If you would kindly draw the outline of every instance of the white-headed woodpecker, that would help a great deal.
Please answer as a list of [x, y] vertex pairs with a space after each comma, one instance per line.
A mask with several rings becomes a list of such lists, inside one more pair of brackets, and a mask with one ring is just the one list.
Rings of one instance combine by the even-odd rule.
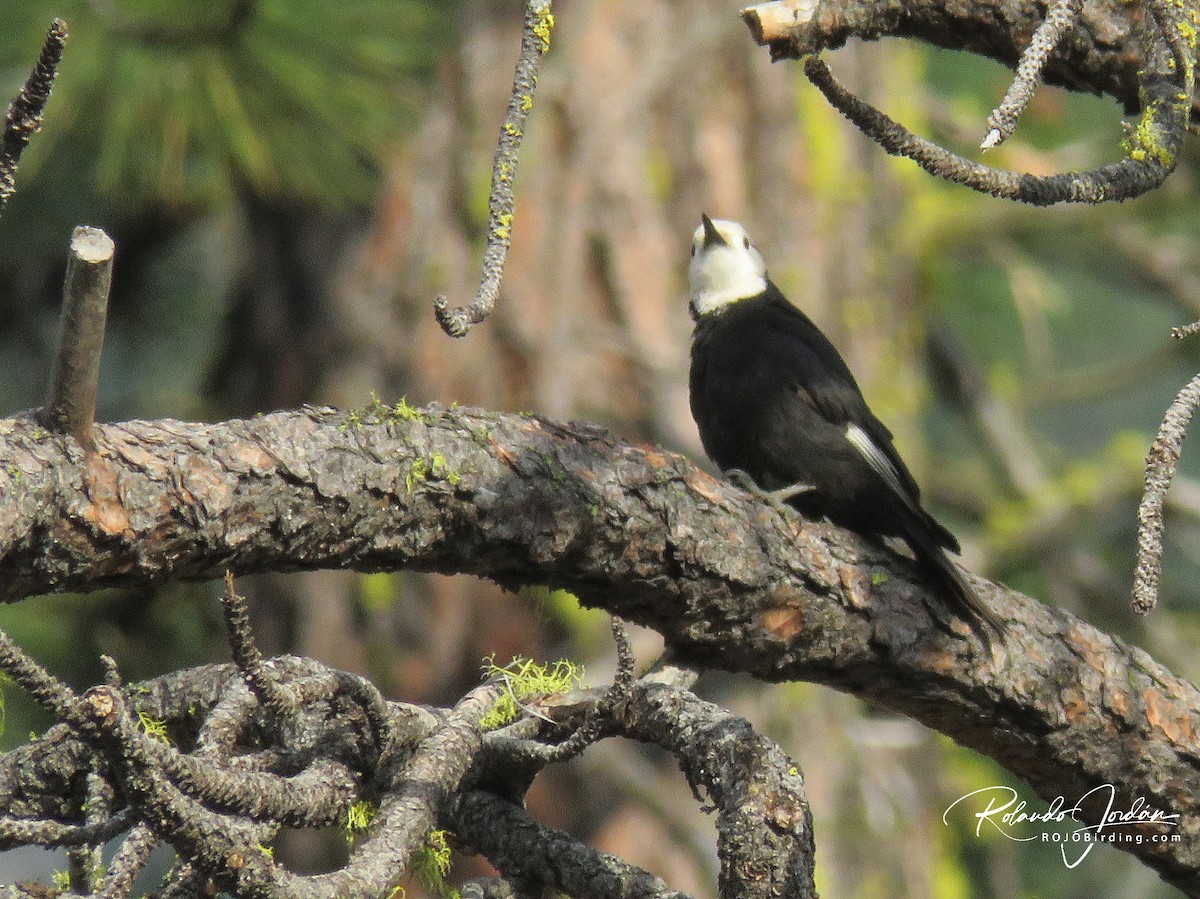
[[690, 371], [690, 404], [705, 451], [721, 470], [749, 480], [758, 493], [776, 502], [785, 501], [809, 517], [821, 517], [865, 535], [899, 537], [909, 545], [919, 563], [954, 610], [986, 640], [975, 624], [984, 622], [1000, 634], [1003, 627], [945, 551], [959, 552], [958, 540], [921, 507], [919, 488], [894, 446], [892, 435], [868, 407], [853, 376], [838, 351], [806, 315], [793, 305], [767, 277], [765, 263], [741, 224], [703, 217], [694, 235], [689, 269], [691, 314], [695, 322]]

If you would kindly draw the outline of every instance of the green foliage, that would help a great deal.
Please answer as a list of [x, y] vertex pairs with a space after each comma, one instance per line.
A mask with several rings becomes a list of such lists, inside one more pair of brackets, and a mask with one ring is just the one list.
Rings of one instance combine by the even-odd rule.
[[581, 685], [584, 674], [583, 668], [563, 658], [548, 666], [527, 659], [515, 658], [506, 666], [496, 666], [493, 657], [489, 657], [484, 664], [484, 677], [490, 679], [500, 678], [505, 682], [507, 691], [482, 718], [480, 723], [484, 730], [492, 730], [503, 726], [518, 718], [521, 703], [532, 697], [563, 694]]
[[89, 160], [93, 182], [112, 200], [137, 203], [152, 200], [193, 208], [223, 204], [243, 186], [263, 195], [285, 194], [337, 205], [367, 198], [375, 184], [378, 163], [416, 113], [415, 85], [426, 79], [446, 37], [446, 4], [422, 0], [232, 0], [200, 4], [171, 0], [114, 0], [108, 4], [19, 0], [6, 5], [0, 37], [0, 62], [9, 76], [0, 82], [13, 92], [36, 56], [50, 18], [60, 14], [68, 23], [70, 38], [48, 111], [46, 133], [32, 144], [25, 166], [36, 168], [46, 155], [65, 147], [76, 161]]

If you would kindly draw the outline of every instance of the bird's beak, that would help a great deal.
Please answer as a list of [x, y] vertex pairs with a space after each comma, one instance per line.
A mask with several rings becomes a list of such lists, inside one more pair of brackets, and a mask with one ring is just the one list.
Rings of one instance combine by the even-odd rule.
[[711, 219], [706, 213], [702, 213], [702, 222], [704, 230], [704, 236], [703, 247], [707, 249], [712, 246], [718, 244], [725, 245], [726, 241], [717, 229]]

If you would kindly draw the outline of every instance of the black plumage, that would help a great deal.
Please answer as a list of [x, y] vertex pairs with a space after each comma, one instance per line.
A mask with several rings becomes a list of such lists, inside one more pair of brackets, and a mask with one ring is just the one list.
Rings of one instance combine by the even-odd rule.
[[690, 404], [706, 452], [722, 470], [741, 469], [765, 492], [800, 484], [812, 487], [787, 501], [808, 517], [822, 517], [862, 534], [902, 538], [957, 612], [970, 623], [985, 622], [1000, 632], [999, 620], [980, 601], [967, 579], [945, 552], [960, 550], [956, 538], [921, 507], [919, 488], [894, 446], [891, 431], [870, 411], [853, 376], [837, 350], [808, 317], [787, 300], [763, 274], [766, 288], [756, 295], [724, 303], [700, 314], [693, 308], [696, 320], [690, 367]]

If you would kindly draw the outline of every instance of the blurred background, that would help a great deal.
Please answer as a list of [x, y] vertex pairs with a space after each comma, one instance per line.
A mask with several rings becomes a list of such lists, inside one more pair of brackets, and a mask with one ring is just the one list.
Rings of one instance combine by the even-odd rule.
[[[1200, 460], [1189, 449], [1169, 498], [1164, 603], [1144, 621], [1128, 608], [1142, 460], [1163, 410], [1200, 365], [1200, 342], [1171, 343], [1169, 327], [1200, 318], [1196, 145], [1160, 192], [1121, 206], [1032, 210], [945, 185], [873, 146], [846, 125], [791, 63], [774, 64], [751, 41], [730, 0], [561, 0], [521, 159], [513, 243], [497, 313], [462, 342], [444, 336], [430, 314], [434, 293], [469, 302], [478, 282], [491, 162], [518, 48], [522, 5], [481, 0], [7, 0], [0, 12], [0, 97], [13, 97], [35, 59], [51, 16], [65, 17], [72, 32], [43, 130], [18, 170], [18, 192], [0, 221], [0, 415], [41, 404], [56, 336], [66, 243], [75, 224], [103, 226], [118, 243], [99, 417], [221, 420], [310, 402], [360, 408], [371, 400], [455, 403], [597, 421], [626, 436], [703, 458], [687, 408], [686, 252], [701, 211], [746, 222], [778, 283], [838, 344], [941, 518], [964, 541], [966, 566], [1121, 634], [1185, 677], [1200, 678]], [[707, 675], [699, 692], [734, 709], [784, 746], [804, 771], [816, 820], [818, 887], [824, 895], [867, 897], [1069, 897], [1178, 895], [1127, 855], [1103, 847], [1068, 871], [1053, 844], [1018, 844], [941, 814], [961, 794], [998, 783], [1032, 794], [1014, 775], [916, 724], [821, 687]], [[392, 697], [449, 704], [477, 680], [483, 657], [574, 658], [599, 683], [613, 670], [606, 618], [546, 589], [511, 595], [475, 579], [329, 572], [245, 579], [262, 645], [367, 674]], [[714, 830], [668, 757], [610, 741], [538, 779], [528, 801], [536, 816], [644, 866], [700, 897], [715, 895]], [[129, 680], [227, 657], [213, 584], [37, 599], [0, 609], [0, 626], [76, 687], [97, 682], [99, 653], [114, 655]], [[1012, 74], [985, 60], [900, 42], [850, 46], [830, 56], [838, 76], [897, 119], [970, 155]], [[1042, 88], [1014, 138], [987, 161], [1039, 174], [1093, 166], [1119, 156], [1120, 116], [1115, 102]], [[304, 871], [333, 866], [346, 851], [340, 835], [291, 834], [275, 856]], [[7, 689], [6, 748], [48, 725], [19, 695]], [[0, 883], [65, 866], [50, 853], [0, 855]], [[653, 633], [638, 632], [639, 657], [648, 664], [658, 652]], [[452, 880], [480, 872], [480, 860], [456, 857]]]

